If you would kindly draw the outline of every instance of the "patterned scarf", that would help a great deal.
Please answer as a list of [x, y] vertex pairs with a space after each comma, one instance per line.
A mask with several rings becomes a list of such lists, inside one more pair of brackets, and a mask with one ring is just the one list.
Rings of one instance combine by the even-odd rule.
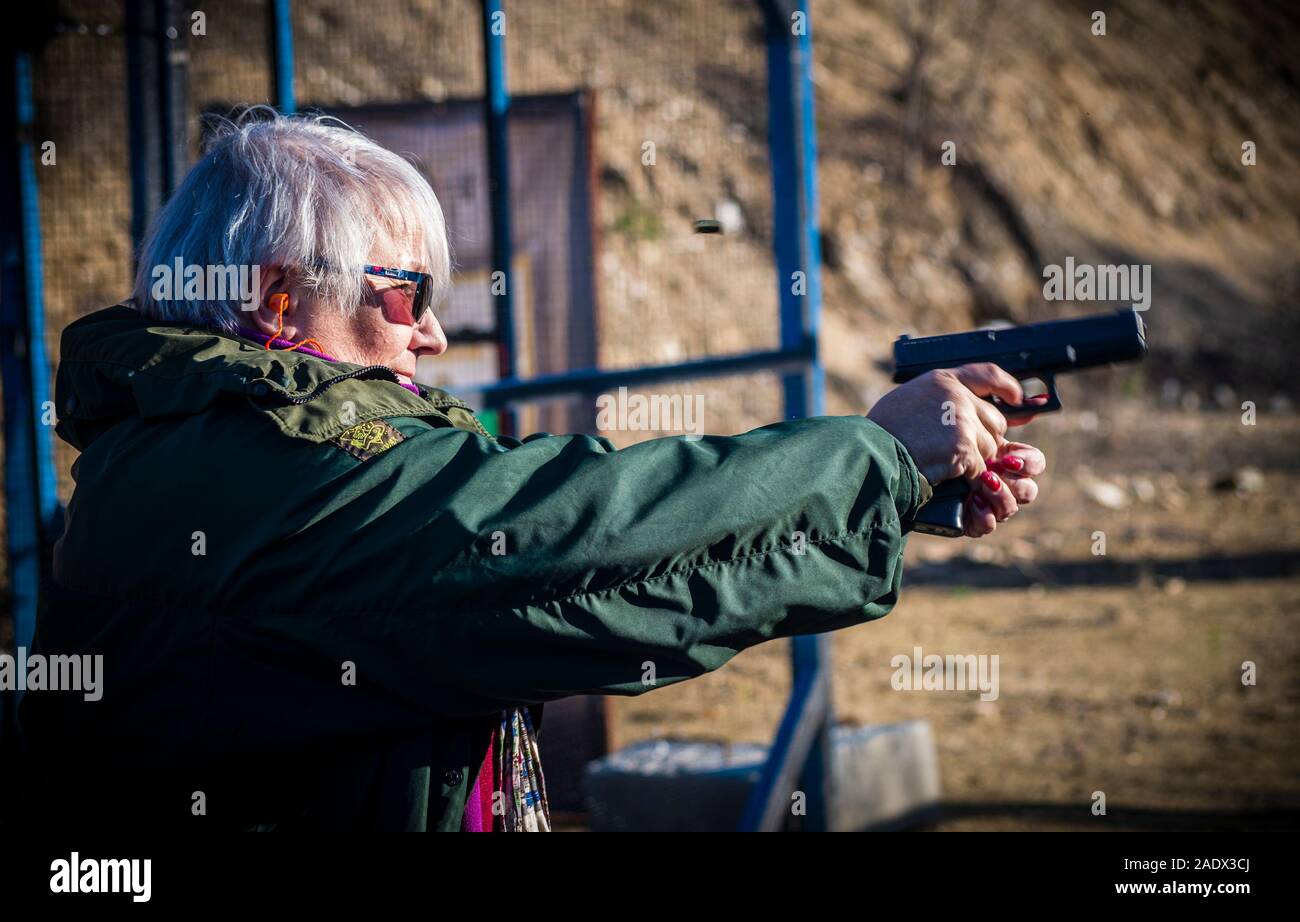
[[501, 722], [496, 735], [494, 749], [497, 755], [495, 775], [505, 796], [505, 816], [498, 818], [504, 823], [497, 827], [509, 832], [551, 832], [549, 809], [540, 758], [530, 715], [526, 707], [501, 711]]

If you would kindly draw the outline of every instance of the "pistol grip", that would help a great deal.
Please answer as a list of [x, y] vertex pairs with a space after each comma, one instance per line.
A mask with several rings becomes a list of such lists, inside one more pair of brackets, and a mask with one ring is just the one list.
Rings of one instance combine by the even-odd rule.
[[912, 528], [914, 532], [945, 537], [960, 537], [964, 535], [963, 504], [970, 492], [969, 483], [963, 479], [951, 479], [943, 482], [934, 487], [933, 494], [929, 502], [919, 510], [914, 520]]

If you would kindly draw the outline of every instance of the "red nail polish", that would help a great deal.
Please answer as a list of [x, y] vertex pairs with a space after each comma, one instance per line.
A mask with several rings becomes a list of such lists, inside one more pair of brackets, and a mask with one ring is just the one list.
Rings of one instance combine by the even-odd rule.
[[974, 494], [972, 497], [972, 501], [975, 507], [982, 512], [988, 511], [989, 507], [986, 501], [978, 494]]
[[980, 476], [986, 488], [992, 492], [996, 492], [1001, 489], [1002, 484], [1000, 479], [996, 474], [991, 471], [986, 471]]
[[1017, 456], [1007, 456], [999, 460], [999, 466], [1008, 471], [1017, 472], [1023, 468], [1024, 464], [1024, 460]]

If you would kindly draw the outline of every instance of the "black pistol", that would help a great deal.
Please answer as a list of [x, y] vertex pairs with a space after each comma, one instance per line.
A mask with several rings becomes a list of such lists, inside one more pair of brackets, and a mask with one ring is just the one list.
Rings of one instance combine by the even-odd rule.
[[[1011, 406], [996, 398], [988, 398], [1007, 418], [1019, 418], [1062, 409], [1055, 383], [1056, 374], [1109, 364], [1143, 359], [1147, 350], [1144, 325], [1140, 315], [1132, 309], [1088, 317], [917, 338], [901, 335], [894, 345], [894, 383], [902, 383], [935, 369], [953, 368], [964, 364], [993, 362], [1022, 382], [1041, 381], [1047, 393], [1046, 402]], [[936, 485], [932, 499], [919, 511], [912, 529], [918, 533], [955, 537], [963, 535], [963, 503], [970, 489], [966, 480], [956, 479]]]

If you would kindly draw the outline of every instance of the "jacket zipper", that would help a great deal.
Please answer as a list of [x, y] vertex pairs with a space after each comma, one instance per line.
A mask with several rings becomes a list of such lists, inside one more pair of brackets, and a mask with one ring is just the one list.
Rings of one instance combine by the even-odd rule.
[[[377, 364], [360, 368], [354, 371], [341, 374], [325, 380], [319, 384], [308, 394], [304, 396], [298, 396], [284, 395], [291, 405], [302, 405], [310, 402], [318, 397], [335, 384], [341, 381], [359, 378], [375, 378], [377, 373], [382, 373], [377, 377], [385, 377], [396, 383], [401, 383], [401, 379], [394, 370], [387, 366]], [[437, 406], [438, 404], [430, 398], [425, 390], [417, 384], [420, 397]], [[458, 402], [449, 405], [462, 407], [468, 410], [468, 406]]]
[[400, 383], [400, 379], [392, 369], [387, 366], [379, 365], [373, 365], [360, 368], [354, 371], [341, 374], [323, 381], [310, 393], [304, 396], [285, 396], [292, 405], [301, 405], [310, 402], [318, 397], [336, 383], [346, 380], [364, 377], [374, 377], [373, 372], [385, 372], [386, 376], [396, 383]]

